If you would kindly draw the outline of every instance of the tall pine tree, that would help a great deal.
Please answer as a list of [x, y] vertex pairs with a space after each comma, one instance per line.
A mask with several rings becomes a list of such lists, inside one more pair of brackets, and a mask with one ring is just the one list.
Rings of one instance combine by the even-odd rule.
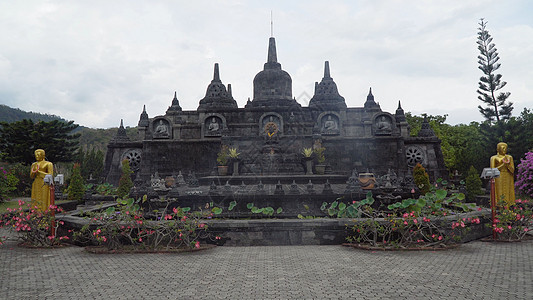
[[36, 122], [25, 118], [24, 120], [12, 123], [0, 122], [0, 151], [3, 155], [3, 159], [9, 162], [19, 162], [29, 164], [35, 160], [34, 153], [35, 149], [45, 149], [47, 160], [54, 162], [65, 162], [72, 161], [78, 148], [78, 139], [81, 134], [72, 134], [72, 131], [79, 126], [72, 121], [66, 123], [58, 120], [47, 122], [40, 121]]
[[478, 58], [479, 68], [485, 75], [480, 77], [478, 93], [478, 99], [484, 103], [486, 107], [478, 106], [480, 112], [488, 122], [507, 120], [511, 117], [511, 113], [513, 109], [512, 102], [506, 101], [510, 95], [510, 92], [501, 92], [496, 96], [497, 92], [504, 87], [507, 83], [501, 80], [502, 74], [495, 74], [502, 64], [498, 63], [500, 58], [494, 43], [491, 43], [493, 39], [486, 28], [487, 22], [481, 19], [479, 24], [477, 45], [480, 52]]

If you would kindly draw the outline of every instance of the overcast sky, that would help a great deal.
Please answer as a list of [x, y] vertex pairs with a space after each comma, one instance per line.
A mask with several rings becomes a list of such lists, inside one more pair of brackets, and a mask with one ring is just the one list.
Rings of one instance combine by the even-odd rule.
[[183, 110], [195, 110], [213, 76], [213, 64], [219, 62], [221, 79], [224, 84], [231, 83], [234, 97], [242, 108], [248, 97], [253, 98], [253, 79], [266, 62], [271, 10], [273, 15], [278, 60], [293, 79], [293, 95], [305, 107], [313, 94], [314, 82], [322, 79], [324, 61], [330, 61], [331, 74], [349, 107], [362, 107], [370, 86], [383, 111], [394, 112], [400, 99], [405, 112], [448, 115], [448, 123], [453, 124], [483, 120], [477, 108], [480, 103], [476, 93], [478, 80], [482, 73], [478, 68], [476, 39], [479, 19], [485, 18], [499, 53], [502, 66], [498, 71], [508, 83], [504, 90], [512, 93], [510, 99], [514, 104], [514, 116], [533, 105], [533, 1], [488, 1], [483, 0], [411, 1], [242, 1], [236, 0], [214, 1], [5, 1], [0, 1], [0, 103], [27, 111], [55, 114], [84, 126], [96, 128], [117, 127], [123, 118], [125, 126], [136, 126], [144, 104], [150, 117], [164, 114], [170, 104], [175, 90]]

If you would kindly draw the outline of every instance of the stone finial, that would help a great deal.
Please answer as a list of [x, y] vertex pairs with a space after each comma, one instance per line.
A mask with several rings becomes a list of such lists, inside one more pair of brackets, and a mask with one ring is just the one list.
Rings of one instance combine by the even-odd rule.
[[327, 79], [331, 78], [330, 75], [329, 61], [325, 61], [324, 74], [324, 78], [329, 78]]
[[367, 96], [367, 101], [370, 100], [374, 101], [374, 96], [373, 96], [371, 87], [370, 86], [369, 93]]
[[123, 119], [121, 119], [120, 123], [120, 127], [119, 127], [116, 135], [113, 140], [116, 142], [121, 142], [130, 141], [130, 140], [127, 135], [126, 131], [123, 125]]
[[431, 127], [428, 120], [427, 116], [425, 114], [423, 122], [421, 126], [421, 129], [418, 134], [419, 137], [434, 137], [436, 136], [435, 133]]
[[277, 56], [276, 49], [275, 38], [274, 37], [270, 37], [269, 40], [269, 45], [268, 52], [267, 63], [277, 63]]
[[174, 111], [182, 111], [182, 109], [179, 104], [179, 101], [177, 97], [177, 91], [175, 91], [174, 97], [172, 101], [171, 105], [167, 110], [167, 112]]
[[148, 127], [149, 125], [149, 119], [148, 115], [146, 111], [146, 107], [147, 106], [143, 105], [143, 110], [140, 116], [139, 123], [138, 121], [138, 126], [143, 127]]
[[174, 97], [172, 101], [172, 105], [177, 105], [178, 103], [177, 95], [177, 91], [175, 91]]
[[405, 114], [403, 109], [402, 109], [400, 101], [398, 101], [398, 107], [395, 113], [396, 122], [405, 122], [406, 120]]
[[206, 93], [204, 98], [200, 100], [198, 109], [203, 111], [210, 110], [215, 111], [219, 109], [237, 108], [237, 102], [233, 98], [231, 92], [231, 87], [228, 86], [229, 90], [227, 90], [225, 86], [220, 79], [219, 70], [219, 64], [215, 62], [214, 68], [214, 72], [213, 79], [207, 88]]
[[232, 97], [232, 88], [231, 84], [228, 83], [227, 88], [229, 96]]
[[320, 83], [315, 82], [315, 91], [313, 96], [309, 102], [309, 107], [317, 108], [323, 110], [333, 110], [346, 109], [347, 107], [344, 97], [341, 96], [338, 91], [337, 86], [333, 79], [331, 78], [330, 71], [329, 61], [325, 61], [324, 70], [324, 76], [320, 82]]
[[381, 110], [381, 109], [378, 103], [375, 102], [371, 87], [370, 86], [369, 93], [367, 96], [367, 99], [364, 105], [365, 110]]

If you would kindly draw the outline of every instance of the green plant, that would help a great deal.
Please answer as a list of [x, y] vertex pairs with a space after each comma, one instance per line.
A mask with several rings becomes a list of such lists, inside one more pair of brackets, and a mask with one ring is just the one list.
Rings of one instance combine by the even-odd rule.
[[494, 231], [496, 231], [498, 240], [522, 240], [531, 229], [530, 229], [533, 224], [533, 204], [530, 200], [516, 199], [515, 204], [510, 207], [506, 207], [506, 202], [502, 200], [498, 202], [500, 209], [499, 208], [496, 214], [494, 224], [487, 224], [487, 226], [492, 227]]
[[439, 189], [418, 199], [407, 199], [388, 206], [388, 211], [373, 210], [368, 204], [360, 208], [361, 216], [365, 220], [356, 220], [351, 228], [352, 234], [347, 237], [348, 242], [367, 244], [376, 247], [417, 248], [443, 246], [459, 241], [469, 229], [468, 224], [478, 224], [482, 221], [477, 217], [460, 218], [452, 208], [459, 208], [465, 211], [469, 211], [474, 208], [460, 202], [465, 198], [463, 194], [448, 194], [446, 190]]
[[134, 174], [133, 173], [130, 168], [129, 161], [127, 160], [123, 160], [122, 163], [122, 174], [119, 180], [119, 185], [117, 191], [117, 193], [118, 197], [123, 198], [127, 197], [130, 193], [130, 192], [133, 187], [133, 183], [131, 179], [131, 174]]
[[222, 145], [220, 150], [217, 155], [217, 161], [218, 165], [222, 166], [226, 166], [228, 164], [229, 150], [228, 146], [226, 145]]
[[472, 165], [469, 170], [465, 180], [466, 184], [466, 188], [467, 196], [468, 201], [474, 201], [476, 197], [477, 196], [482, 194], [482, 182], [478, 172]]
[[104, 246], [110, 250], [133, 246], [143, 249], [152, 250], [175, 248], [200, 248], [200, 240], [210, 236], [207, 232], [208, 226], [202, 221], [213, 216], [213, 212], [205, 212], [201, 210], [192, 212], [189, 207], [182, 208], [175, 207], [169, 210], [170, 200], [155, 221], [145, 218], [140, 203], [146, 201], [146, 197], [135, 200], [131, 198], [125, 199], [117, 199], [117, 205], [100, 212], [87, 213], [88, 223], [76, 235], [76, 241], [83, 243], [96, 244]]
[[[51, 232], [52, 220], [55, 219], [54, 214], [63, 212], [62, 208], [52, 205], [44, 211], [40, 211], [37, 207], [32, 207], [30, 203], [26, 203], [19, 199], [18, 208], [8, 208], [6, 214], [0, 216], [0, 228], [4, 226], [13, 230], [18, 234], [18, 238], [26, 245], [36, 247], [50, 247], [58, 245], [64, 240], [68, 240], [68, 236], [62, 236], [52, 235]], [[64, 223], [60, 220], [55, 220], [54, 226], [55, 232]], [[0, 245], [2, 241], [0, 237]]]
[[237, 159], [241, 153], [237, 152], [237, 148], [229, 148], [228, 154], [230, 158], [235, 159]]
[[524, 159], [522, 159], [520, 163], [517, 167], [517, 179], [515, 183], [515, 186], [521, 194], [529, 197], [533, 197], [533, 152], [527, 152]]
[[325, 162], [325, 156], [324, 151], [325, 153], [326, 148], [322, 146], [321, 146], [314, 149], [314, 153], [315, 153], [317, 158], [317, 162], [320, 164], [324, 164]]
[[413, 169], [413, 177], [415, 185], [419, 188], [421, 194], [424, 195], [430, 191], [431, 187], [429, 179], [429, 176], [426, 171], [424, 167], [419, 163], [417, 163]]
[[0, 166], [0, 203], [1, 203], [9, 198], [8, 197], [11, 193], [17, 189], [18, 179], [17, 177], [10, 172], [6, 171], [3, 167]]
[[305, 156], [303, 157], [310, 158], [314, 152], [312, 148], [303, 148], [302, 150], [302, 154]]
[[279, 214], [281, 214], [283, 210], [281, 207], [280, 207], [275, 210], [273, 209], [275, 208], [269, 207], [259, 208], [254, 205], [254, 203], [249, 203], [248, 202], [247, 207], [252, 213], [257, 214], [262, 214], [266, 216], [273, 216], [274, 213]]
[[351, 218], [357, 218], [361, 217], [361, 210], [364, 206], [367, 209], [371, 209], [371, 207], [375, 201], [373, 197], [371, 192], [366, 193], [366, 198], [360, 201], [354, 201], [350, 204], [346, 204], [345, 202], [342, 202], [342, 197], [333, 202], [328, 206], [328, 202], [323, 202], [320, 209], [325, 212], [331, 217], [344, 218], [346, 217]]
[[83, 196], [85, 192], [85, 188], [82, 176], [81, 175], [80, 168], [80, 164], [77, 163], [73, 165], [72, 174], [69, 185], [67, 191], [69, 201], [70, 200], [77, 200], [78, 202], [82, 202], [83, 200]]
[[8, 174], [11, 174], [17, 178], [16, 189], [12, 191], [12, 194], [19, 196], [30, 196], [31, 192], [32, 179], [30, 178], [28, 170], [30, 169], [30, 167], [21, 163], [16, 163], [12, 164], [6, 164], [2, 167], [6, 170]]
[[103, 183], [96, 186], [96, 192], [101, 195], [117, 195], [117, 188], [116, 188], [111, 184], [107, 183]]

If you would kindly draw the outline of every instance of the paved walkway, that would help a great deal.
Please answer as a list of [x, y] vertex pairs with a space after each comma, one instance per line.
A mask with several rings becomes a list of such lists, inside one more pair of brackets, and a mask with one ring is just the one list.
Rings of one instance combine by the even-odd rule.
[[17, 247], [15, 241], [9, 241], [0, 248], [0, 299], [255, 299], [479, 299], [533, 299], [533, 240], [519, 243], [494, 243], [472, 242], [453, 250], [432, 252], [372, 252], [337, 246], [219, 247], [199, 252], [179, 254], [127, 254], [99, 255], [86, 253], [83, 248], [74, 246], [58, 249], [29, 249]]

